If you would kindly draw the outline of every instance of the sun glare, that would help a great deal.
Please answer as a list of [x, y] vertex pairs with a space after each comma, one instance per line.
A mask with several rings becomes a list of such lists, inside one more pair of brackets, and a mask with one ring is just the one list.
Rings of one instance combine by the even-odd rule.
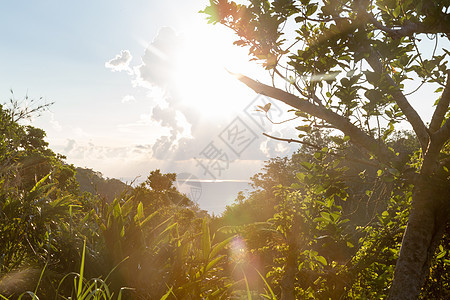
[[212, 31], [202, 28], [193, 30], [186, 34], [185, 46], [180, 50], [174, 75], [178, 91], [185, 104], [193, 107], [199, 111], [204, 118], [215, 118], [220, 115], [226, 114], [241, 109], [244, 103], [242, 96], [248, 93], [247, 89], [231, 75], [228, 71], [247, 74], [255, 72], [255, 64], [248, 61], [247, 50], [233, 45], [232, 42], [233, 36], [231, 32], [225, 32], [214, 27]]

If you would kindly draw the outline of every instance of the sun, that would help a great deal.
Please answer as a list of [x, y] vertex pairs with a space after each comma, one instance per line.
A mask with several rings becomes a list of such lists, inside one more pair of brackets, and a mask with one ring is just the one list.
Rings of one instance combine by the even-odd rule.
[[250, 91], [230, 73], [255, 74], [257, 68], [256, 64], [249, 61], [247, 50], [233, 45], [233, 41], [236, 37], [229, 31], [209, 25], [204, 25], [183, 34], [184, 40], [184, 45], [178, 53], [174, 73], [175, 85], [180, 96], [186, 104], [199, 111], [204, 118], [214, 118], [235, 112], [245, 106]]

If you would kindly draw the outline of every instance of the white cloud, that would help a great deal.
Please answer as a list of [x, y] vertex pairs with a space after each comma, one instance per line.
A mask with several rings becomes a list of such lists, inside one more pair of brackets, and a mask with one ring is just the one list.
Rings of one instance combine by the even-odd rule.
[[153, 147], [153, 154], [156, 158], [163, 159], [175, 154], [179, 149], [179, 143], [181, 139], [192, 139], [191, 130], [191, 124], [186, 119], [185, 115], [172, 107], [162, 108], [159, 106], [154, 106], [151, 117], [154, 121], [159, 122], [161, 126], [170, 129], [170, 134], [165, 136], [161, 136], [155, 143]]
[[147, 48], [142, 58], [142, 64], [134, 68], [136, 75], [137, 73], [136, 83], [141, 86], [146, 87], [153, 85], [164, 87], [168, 86], [173, 78], [173, 74], [176, 64], [177, 51], [180, 51], [181, 40], [172, 28], [168, 27], [162, 27], [153, 41]]
[[136, 100], [134, 96], [130, 95], [127, 95], [123, 97], [121, 101], [122, 103], [135, 102]]
[[129, 50], [122, 50], [121, 52], [112, 59], [107, 62], [105, 62], [105, 67], [110, 69], [114, 72], [118, 71], [118, 72], [122, 71], [126, 71], [130, 74], [132, 74], [132, 70], [129, 65], [132, 59], [132, 56]]
[[67, 153], [69, 153], [74, 149], [76, 142], [74, 139], [68, 139], [67, 142], [67, 144], [65, 148], [64, 147], [64, 152]]
[[54, 113], [50, 113], [50, 121], [49, 121], [52, 126], [57, 132], [61, 132], [62, 131], [62, 127], [59, 122], [55, 120], [54, 115]]
[[261, 152], [265, 154], [266, 158], [268, 158], [280, 156], [285, 156], [290, 154], [289, 152], [290, 148], [289, 148], [287, 143], [286, 142], [282, 142], [267, 138], [262, 142], [261, 143], [259, 148]]
[[76, 137], [81, 138], [87, 138], [91, 137], [91, 135], [85, 131], [80, 127], [75, 127], [77, 128], [73, 128], [72, 130]]
[[[253, 116], [240, 111], [233, 115], [223, 115], [213, 120], [209, 118], [203, 118], [202, 113], [194, 107], [195, 101], [191, 98], [202, 96], [211, 97], [211, 101], [216, 101], [217, 94], [181, 94], [179, 83], [175, 79], [180, 58], [188, 41], [182, 39], [172, 28], [164, 27], [158, 33], [152, 42], [146, 48], [139, 65], [130, 67], [133, 71], [131, 78], [134, 87], [143, 87], [148, 89], [147, 96], [152, 99], [153, 106], [148, 114], [142, 113], [137, 121], [119, 126], [120, 132], [127, 132], [147, 130], [155, 134], [151, 139], [145, 139], [146, 147], [135, 147], [129, 154], [138, 160], [141, 155], [147, 155], [145, 159], [164, 164], [172, 171], [188, 171], [203, 179], [213, 179], [206, 174], [195, 158], [202, 158], [201, 152], [211, 143], [218, 147], [222, 153], [226, 153], [229, 160], [224, 171], [214, 175], [218, 179], [247, 179], [262, 165], [263, 161], [271, 157], [289, 155], [298, 147], [262, 137], [262, 132], [269, 132], [273, 129], [271, 124], [261, 129], [255, 121]], [[238, 115], [249, 129], [254, 132], [255, 138], [251, 144], [241, 153], [237, 154], [220, 138], [220, 134], [229, 126], [231, 121]], [[128, 102], [133, 101], [132, 95], [127, 95], [121, 102]], [[284, 136], [292, 136], [290, 132]], [[277, 122], [280, 116], [276, 114]], [[208, 160], [204, 162], [211, 164]], [[279, 131], [280, 136], [284, 135]]]

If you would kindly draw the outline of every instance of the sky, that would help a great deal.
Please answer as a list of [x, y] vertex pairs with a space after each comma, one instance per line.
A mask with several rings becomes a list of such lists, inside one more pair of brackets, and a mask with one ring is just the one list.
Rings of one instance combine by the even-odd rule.
[[[145, 180], [150, 171], [159, 168], [163, 172], [176, 172], [180, 178], [200, 183], [203, 192], [198, 200], [201, 207], [217, 214], [228, 204], [232, 203], [238, 191], [247, 188], [250, 177], [261, 170], [264, 161], [271, 157], [288, 155], [298, 148], [294, 145], [289, 145], [262, 137], [263, 132], [281, 136], [291, 134], [293, 126], [274, 126], [255, 110], [256, 105], [264, 105], [270, 100], [251, 91], [226, 71], [240, 72], [265, 81], [267, 75], [258, 64], [249, 62], [247, 50], [232, 45], [234, 34], [222, 26], [207, 24], [204, 15], [197, 13], [207, 5], [208, 1], [128, 1], [122, 0], [70, 1], [52, 0], [30, 1], [15, 0], [0, 2], [0, 90], [1, 102], [8, 101], [13, 90], [15, 99], [41, 99], [40, 103], [54, 102], [50, 109], [32, 120], [32, 124], [45, 130], [51, 149], [68, 157], [66, 161], [76, 166], [91, 168], [110, 178], [117, 178], [128, 182]], [[275, 121], [287, 118], [287, 108], [275, 103], [270, 112]]]
[[[15, 99], [41, 99], [40, 103], [54, 103], [49, 110], [32, 120], [32, 124], [45, 130], [50, 147], [56, 152], [65, 155], [67, 163], [100, 171], [105, 177], [121, 179], [126, 182], [143, 181], [152, 170], [159, 169], [164, 173], [175, 172], [180, 180], [177, 185], [182, 191], [192, 196], [203, 209], [219, 214], [227, 204], [231, 204], [239, 190], [247, 189], [250, 177], [260, 171], [266, 160], [272, 157], [289, 155], [298, 149], [298, 144], [288, 144], [263, 137], [264, 132], [278, 137], [296, 138], [295, 121], [273, 126], [255, 107], [271, 102], [270, 118], [276, 122], [291, 118], [288, 108], [263, 96], [258, 96], [228, 72], [241, 73], [267, 83], [269, 75], [256, 62], [249, 62], [248, 50], [232, 45], [235, 38], [232, 32], [223, 26], [206, 24], [205, 16], [198, 13], [210, 2], [201, 0], [183, 1], [116, 0], [74, 1], [48, 0], [32, 1], [0, 1], [0, 101], [5, 103], [11, 96], [11, 89]], [[426, 122], [432, 114], [432, 105], [423, 105], [432, 88], [423, 88], [409, 98]], [[414, 81], [406, 90], [413, 90], [418, 84]], [[432, 48], [424, 46], [424, 53], [432, 53]]]

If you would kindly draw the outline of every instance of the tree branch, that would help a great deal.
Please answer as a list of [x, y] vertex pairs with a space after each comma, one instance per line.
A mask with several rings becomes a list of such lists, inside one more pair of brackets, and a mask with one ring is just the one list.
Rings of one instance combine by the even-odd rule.
[[437, 131], [441, 128], [442, 122], [448, 109], [450, 102], [450, 72], [449, 72], [447, 77], [447, 81], [446, 85], [437, 105], [431, 120], [429, 127], [430, 132], [433, 133]]
[[320, 150], [323, 148], [321, 147], [304, 141], [293, 139], [280, 138], [278, 137], [272, 136], [266, 133], [263, 133], [263, 135], [272, 139], [285, 142], [292, 143], [290, 142], [298, 143], [311, 147], [315, 149]]
[[425, 153], [427, 149], [429, 142], [429, 135], [426, 127], [422, 120], [414, 108], [410, 104], [392, 77], [387, 74], [385, 69], [378, 54], [374, 51], [370, 45], [367, 45], [365, 50], [369, 55], [366, 60], [374, 71], [375, 72], [384, 74], [388, 84], [395, 88], [390, 93], [394, 98], [395, 101], [412, 126], [417, 136], [422, 148], [423, 153]]
[[[291, 143], [292, 142], [298, 143], [311, 147], [315, 149], [320, 150], [323, 148], [321, 147], [304, 141], [293, 139], [288, 139], [276, 137], [270, 135], [266, 133], [263, 133], [264, 136], [271, 138], [275, 140]], [[348, 159], [348, 160], [367, 165], [371, 166], [378, 167], [378, 165], [374, 163], [367, 161], [354, 158], [353, 158], [343, 155], [330, 151], [328, 154], [339, 157]]]
[[325, 121], [341, 131], [346, 135], [350, 137], [353, 142], [365, 148], [371, 153], [375, 154], [379, 160], [388, 163], [397, 159], [389, 150], [385, 144], [378, 141], [350, 122], [350, 120], [330, 110], [325, 107], [316, 105], [304, 99], [298, 97], [285, 91], [256, 81], [246, 76], [239, 74], [235, 74], [236, 77], [254, 91], [259, 94], [263, 94], [269, 97], [279, 100], [292, 107], [305, 112], [309, 114]]
[[443, 146], [450, 138], [450, 118], [448, 119], [447, 119], [443, 126], [434, 134], [433, 133], [433, 138], [439, 146]]
[[450, 15], [443, 12], [438, 12], [440, 16], [435, 18], [441, 21], [430, 25], [425, 25], [422, 23], [417, 23], [407, 20], [401, 25], [396, 28], [390, 27], [384, 25], [374, 17], [371, 13], [367, 12], [367, 8], [362, 5], [358, 5], [358, 13], [364, 17], [364, 19], [371, 23], [374, 27], [386, 33], [393, 39], [399, 39], [403, 37], [416, 35], [419, 34], [437, 34], [441, 33], [450, 34]]

